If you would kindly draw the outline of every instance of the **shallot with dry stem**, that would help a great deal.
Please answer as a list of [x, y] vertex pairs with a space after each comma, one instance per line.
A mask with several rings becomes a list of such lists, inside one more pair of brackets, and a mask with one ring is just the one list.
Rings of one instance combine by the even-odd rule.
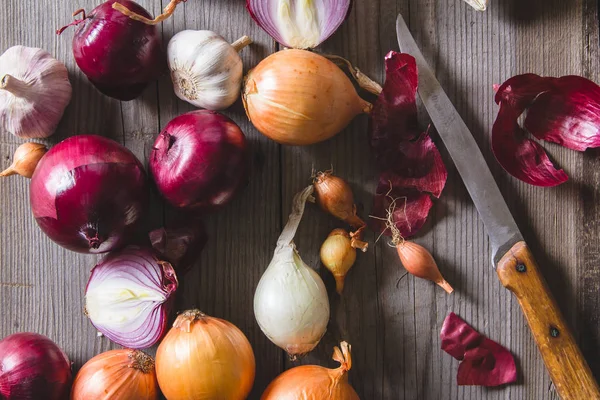
[[396, 207], [396, 199], [393, 199], [387, 211], [387, 219], [386, 223], [387, 227], [392, 233], [392, 243], [396, 248], [399, 258], [407, 272], [417, 277], [434, 282], [441, 287], [448, 293], [452, 293], [454, 289], [444, 278], [440, 272], [438, 267], [433, 257], [429, 251], [419, 244], [405, 240], [402, 236], [399, 230], [394, 223], [393, 214]]
[[317, 202], [322, 209], [353, 227], [357, 231], [350, 233], [352, 241], [352, 247], [359, 249], [365, 252], [369, 244], [361, 240], [363, 232], [366, 227], [366, 223], [357, 215], [357, 209], [354, 200], [352, 190], [346, 181], [341, 178], [334, 175], [332, 170], [323, 172], [319, 172], [313, 176], [313, 184], [317, 197]]

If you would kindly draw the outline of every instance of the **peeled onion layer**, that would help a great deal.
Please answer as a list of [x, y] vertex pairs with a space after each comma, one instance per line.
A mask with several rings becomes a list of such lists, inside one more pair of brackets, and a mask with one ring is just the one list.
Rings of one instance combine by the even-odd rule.
[[351, 0], [246, 0], [246, 7], [257, 24], [278, 42], [286, 47], [304, 49], [317, 47], [335, 32], [344, 21], [350, 10]]
[[373, 106], [358, 95], [351, 81], [341, 69], [323, 56], [304, 50], [289, 49], [274, 53], [259, 63], [246, 77], [242, 98], [249, 119], [260, 132], [279, 143], [293, 145], [309, 145], [329, 139], [346, 127], [354, 117], [362, 113], [369, 113]]
[[83, 14], [83, 18], [74, 22], [78, 25], [73, 40], [73, 52], [77, 65], [99, 91], [108, 96], [125, 101], [131, 100], [139, 96], [149, 83], [157, 79], [167, 66], [165, 53], [162, 48], [160, 35], [156, 27], [130, 18], [112, 7], [117, 2], [143, 17], [151, 18], [151, 14], [138, 4], [130, 0], [108, 0], [92, 10], [88, 15]]
[[139, 160], [128, 149], [114, 141], [104, 137], [93, 135], [78, 135], [66, 139], [53, 147], [42, 157], [33, 174], [30, 187], [30, 203], [33, 214], [39, 226], [53, 241], [70, 250], [85, 253], [104, 253], [115, 249], [125, 244], [136, 230], [147, 207], [148, 201], [148, 189], [145, 172]]

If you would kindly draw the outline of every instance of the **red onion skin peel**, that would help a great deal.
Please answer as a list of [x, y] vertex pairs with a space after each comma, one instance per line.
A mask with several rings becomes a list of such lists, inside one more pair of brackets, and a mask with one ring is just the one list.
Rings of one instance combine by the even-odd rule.
[[[495, 101], [500, 107], [497, 117], [493, 125], [491, 143], [493, 152], [497, 160], [507, 172], [520, 180], [533, 185], [545, 187], [558, 185], [568, 180], [568, 176], [562, 169], [556, 168], [541, 145], [529, 136], [578, 151], [600, 147], [600, 86], [585, 78], [577, 76], [543, 77], [533, 74], [524, 74], [512, 77], [501, 85], [495, 87], [496, 92]], [[521, 124], [518, 119], [526, 112], [526, 116]]]
[[370, 115], [369, 130], [371, 147], [377, 164], [381, 172], [373, 206], [373, 213], [377, 218], [372, 220], [373, 229], [391, 235], [390, 230], [386, 228], [387, 212], [394, 201], [396, 206], [393, 211], [393, 221], [401, 236], [407, 238], [414, 236], [425, 223], [433, 203], [431, 196], [439, 198], [447, 180], [447, 171], [438, 149], [427, 131], [423, 133], [418, 126], [416, 99], [418, 80], [417, 68], [414, 58], [408, 54], [392, 52], [385, 57], [386, 71], [386, 78], [383, 89], [376, 102]]
[[[77, 26], [72, 45], [74, 56], [78, 66], [99, 91], [108, 96], [125, 101], [131, 100], [139, 96], [150, 82], [155, 81], [166, 69], [166, 54], [163, 49], [159, 32], [155, 26], [134, 20], [112, 7], [113, 3], [118, 2], [134, 12], [151, 19], [151, 15], [140, 5], [130, 0], [107, 0], [87, 14], [82, 9], [77, 12], [83, 14], [82, 18], [72, 23]], [[57, 33], [63, 32], [64, 28]]]
[[0, 399], [5, 400], [61, 400], [68, 394], [72, 378], [71, 363], [66, 355], [58, 346], [45, 336], [33, 333], [15, 333], [1, 340], [0, 341]]
[[104, 253], [118, 248], [125, 244], [136, 230], [147, 208], [149, 191], [145, 172], [140, 162], [129, 150], [112, 140], [97, 135], [77, 135], [69, 138], [52, 147], [39, 162], [32, 177], [30, 188], [30, 201], [33, 214], [39, 226], [53, 241], [70, 250], [85, 253]]
[[174, 206], [202, 213], [218, 210], [230, 202], [237, 193], [247, 184], [250, 166], [250, 157], [247, 141], [242, 131], [230, 118], [213, 111], [199, 110], [179, 116], [170, 121], [157, 138], [150, 156], [149, 167], [157, 187], [164, 198]]

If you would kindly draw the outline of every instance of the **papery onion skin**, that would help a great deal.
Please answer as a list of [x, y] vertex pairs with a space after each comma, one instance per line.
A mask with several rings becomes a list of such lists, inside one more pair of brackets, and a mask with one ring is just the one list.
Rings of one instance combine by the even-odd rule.
[[71, 381], [71, 364], [65, 353], [53, 342], [48, 338], [40, 334], [22, 332], [14, 334], [0, 340], [0, 399], [7, 400], [61, 400], [68, 392]]
[[296, 145], [309, 145], [329, 139], [346, 127], [355, 116], [370, 112], [372, 105], [359, 97], [351, 81], [339, 67], [321, 55], [305, 50], [288, 49], [274, 53], [262, 61], [246, 75], [242, 97], [247, 115], [256, 128], [266, 136], [281, 144]]
[[197, 310], [188, 310], [179, 315], [173, 326], [159, 346], [156, 355], [156, 368], [159, 385], [167, 400], [213, 400], [217, 399], [238, 400], [246, 399], [252, 388], [255, 375], [255, 360], [252, 348], [246, 337], [236, 326], [225, 320], [207, 316]]
[[152, 18], [148, 12], [138, 4], [130, 0], [108, 0], [91, 11], [79, 25], [73, 39], [73, 53], [78, 66], [99, 91], [111, 97], [127, 101], [138, 97], [149, 83], [157, 79], [166, 68], [166, 56], [162, 48], [160, 35], [156, 27], [130, 18], [112, 7], [113, 3], [118, 2], [133, 11], [148, 18]]
[[154, 367], [154, 359], [138, 350], [124, 349], [118, 349], [102, 353], [94, 357], [84, 364], [75, 377], [71, 393], [70, 400], [155, 400], [159, 398], [159, 390]]
[[[140, 349], [151, 347], [161, 339], [167, 329], [168, 319], [178, 282], [174, 269], [169, 263], [158, 259], [153, 249], [134, 246], [130, 246], [120, 251], [111, 253], [92, 269], [86, 289], [86, 312], [92, 323], [98, 330], [112, 341], [125, 347]], [[146, 315], [141, 313], [146, 310]]]
[[149, 191], [144, 170], [139, 160], [128, 150], [116, 142], [100, 136], [90, 135], [79, 135], [68, 138], [51, 148], [38, 163], [32, 178], [30, 188], [30, 201], [33, 214], [39, 226], [53, 241], [70, 250], [85, 253], [103, 253], [122, 247], [136, 229], [147, 207]]
[[342, 364], [337, 369], [330, 369], [314, 365], [305, 365], [296, 367], [284, 372], [271, 382], [263, 394], [260, 400], [359, 400], [359, 397], [348, 381], [348, 376], [347, 374], [351, 367], [351, 363], [350, 346], [345, 342], [341, 343], [342, 350], [336, 347], [334, 350], [334, 359]]
[[215, 211], [227, 205], [247, 183], [250, 169], [250, 157], [246, 137], [234, 121], [217, 112], [200, 110], [184, 114], [171, 120], [157, 138], [150, 156], [149, 167], [153, 178], [161, 194], [174, 206], [200, 212]]

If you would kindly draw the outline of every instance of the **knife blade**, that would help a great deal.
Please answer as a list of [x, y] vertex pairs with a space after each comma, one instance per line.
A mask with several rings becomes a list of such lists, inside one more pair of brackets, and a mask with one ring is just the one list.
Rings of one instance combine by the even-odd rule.
[[438, 133], [450, 155], [471, 197], [488, 233], [492, 250], [492, 263], [496, 268], [501, 283], [515, 294], [526, 318], [554, 385], [562, 399], [600, 399], [600, 389], [557, 305], [512, 215], [473, 136], [448, 97], [425, 60], [401, 14], [398, 14], [396, 27], [398, 41], [401, 51], [409, 54], [416, 59], [419, 83], [418, 92]]

